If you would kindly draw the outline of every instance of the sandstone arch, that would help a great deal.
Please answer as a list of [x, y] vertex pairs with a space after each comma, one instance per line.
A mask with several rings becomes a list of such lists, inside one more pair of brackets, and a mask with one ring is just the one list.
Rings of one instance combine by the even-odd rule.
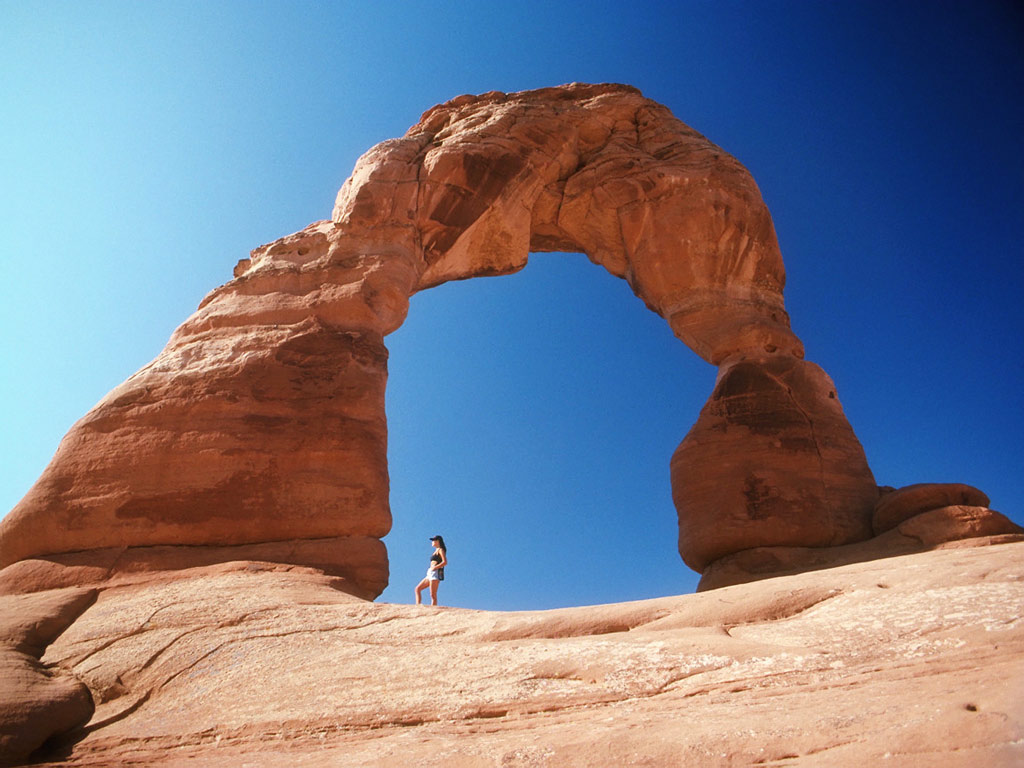
[[362, 156], [338, 195], [332, 218], [255, 250], [235, 268], [235, 279], [210, 293], [155, 360], [117, 387], [70, 430], [41, 478], [0, 526], [0, 566], [40, 557], [91, 567], [118, 569], [248, 558], [316, 565], [346, 578], [356, 593], [375, 597], [387, 583], [387, 557], [380, 540], [390, 529], [384, 400], [387, 352], [382, 338], [402, 325], [412, 293], [447, 281], [512, 272], [525, 266], [530, 251], [577, 250], [619, 277], [693, 349], [721, 371], [710, 401], [671, 461], [674, 496], [680, 517], [679, 553], [696, 571], [723, 557], [758, 546], [828, 546], [867, 539], [878, 489], [826, 374], [804, 358], [783, 304], [784, 269], [770, 216], [751, 177], [735, 159], [629, 86], [575, 84], [521, 93], [463, 96], [430, 110], [401, 138], [383, 142]]

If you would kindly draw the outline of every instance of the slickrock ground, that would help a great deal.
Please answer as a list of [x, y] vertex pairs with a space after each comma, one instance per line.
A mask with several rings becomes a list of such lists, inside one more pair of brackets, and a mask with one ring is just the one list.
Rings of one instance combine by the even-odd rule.
[[333, 589], [339, 582], [309, 569], [248, 563], [223, 564], [173, 573], [136, 575], [136, 583], [103, 584], [97, 599], [46, 651], [43, 660], [56, 674], [73, 675], [90, 686], [97, 710], [80, 740], [48, 754], [49, 765], [443, 766], [1007, 766], [1024, 764], [1024, 542], [941, 550], [729, 587], [709, 592], [623, 604], [534, 612], [509, 613], [368, 603]]

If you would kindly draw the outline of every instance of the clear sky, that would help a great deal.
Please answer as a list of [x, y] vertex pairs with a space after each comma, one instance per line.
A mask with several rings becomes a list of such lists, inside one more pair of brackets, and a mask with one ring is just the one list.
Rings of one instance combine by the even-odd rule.
[[[1024, 14], [1017, 2], [806, 1], [609, 2], [0, 2], [0, 514], [15, 505], [46, 465], [66, 430], [108, 391], [159, 353], [171, 333], [249, 250], [329, 216], [336, 192], [363, 150], [404, 132], [428, 107], [462, 93], [522, 90], [573, 81], [630, 83], [733, 154], [751, 170], [773, 214], [788, 273], [786, 305], [809, 356], [831, 375], [880, 485], [959, 480], [987, 491], [994, 506], [1024, 524], [1024, 413], [1020, 394], [1024, 369]], [[408, 322], [386, 340], [391, 351], [388, 402], [394, 531], [387, 537], [393, 583], [381, 599], [407, 603], [430, 554], [428, 535], [444, 534], [452, 559], [441, 602], [477, 608], [539, 608], [634, 599], [691, 591], [697, 579], [679, 560], [667, 463], [712, 389], [714, 373], [620, 282], [578, 254], [537, 254], [519, 275], [449, 284], [413, 297]]]

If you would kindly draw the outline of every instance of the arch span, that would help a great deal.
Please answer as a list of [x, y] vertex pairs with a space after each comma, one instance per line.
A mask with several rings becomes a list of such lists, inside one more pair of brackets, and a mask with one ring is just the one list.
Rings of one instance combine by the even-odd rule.
[[666, 320], [677, 337], [720, 370], [712, 397], [671, 460], [674, 501], [679, 512], [681, 556], [698, 571], [725, 555], [759, 546], [825, 546], [867, 539], [877, 488], [828, 377], [804, 357], [783, 306], [784, 269], [770, 215], [751, 176], [735, 159], [629, 86], [574, 84], [535, 91], [462, 96], [428, 111], [403, 137], [383, 142], [365, 153], [338, 194], [332, 217], [254, 251], [235, 268], [235, 279], [210, 293], [156, 359], [114, 390], [71, 429], [39, 481], [0, 526], [0, 566], [41, 555], [71, 563], [101, 557], [121, 568], [247, 558], [311, 564], [345, 577], [359, 595], [376, 596], [387, 582], [387, 557], [380, 540], [390, 528], [384, 399], [387, 353], [383, 338], [403, 323], [411, 294], [448, 281], [513, 272], [525, 266], [530, 251], [579, 251], [627, 283], [648, 307]]

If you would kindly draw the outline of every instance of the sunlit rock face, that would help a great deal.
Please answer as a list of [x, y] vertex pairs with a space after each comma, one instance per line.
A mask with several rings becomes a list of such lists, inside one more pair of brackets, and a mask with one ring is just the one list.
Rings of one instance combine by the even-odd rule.
[[[368, 602], [338, 592], [338, 580], [298, 566], [232, 562], [165, 573], [126, 574], [83, 588], [0, 598], [0, 674], [0, 716], [0, 762], [81, 768], [121, 766], [301, 766], [305, 768], [442, 766], [702, 766], [871, 766], [987, 768], [1024, 765], [1024, 621], [1024, 543], [914, 554], [692, 594], [626, 603], [524, 612], [446, 609]], [[33, 636], [32, 654], [10, 651], [10, 640]], [[66, 570], [51, 563], [39, 570]]]
[[520, 93], [462, 96], [428, 111], [404, 137], [379, 144], [363, 156], [338, 194], [332, 220], [347, 230], [408, 230], [418, 245], [419, 289], [456, 279], [514, 272], [525, 266], [530, 251], [579, 251], [628, 283], [647, 306], [668, 320], [676, 335], [714, 365], [745, 350], [802, 356], [802, 346], [790, 330], [782, 299], [785, 273], [770, 215], [750, 174], [734, 158], [627, 85], [573, 85]]
[[[177, 330], [158, 357], [108, 395], [71, 429], [42, 477], [0, 527], [0, 565], [40, 556], [81, 567], [84, 552], [101, 552], [111, 571], [244, 558], [259, 544], [260, 559], [316, 566], [345, 579], [351, 592], [372, 598], [387, 585], [387, 557], [380, 540], [390, 529], [384, 400], [388, 356], [382, 338], [402, 325], [412, 293], [447, 281], [513, 272], [525, 266], [530, 251], [577, 250], [619, 277], [699, 355], [722, 370], [714, 395], [671, 463], [681, 524], [680, 553], [697, 570], [717, 558], [756, 546], [825, 546], [869, 538], [877, 487], [826, 375], [803, 358], [802, 345], [791, 331], [783, 302], [784, 269], [770, 215], [750, 174], [731, 156], [629, 86], [575, 84], [536, 91], [462, 96], [430, 110], [401, 138], [382, 142], [363, 156], [338, 194], [332, 218], [253, 251]], [[160, 548], [152, 559], [141, 548]]]
[[159, 357], [116, 388], [71, 428], [44, 474], [0, 526], [0, 561], [3, 565], [40, 555], [79, 566], [85, 550], [113, 570], [184, 567], [240, 558], [295, 562], [323, 568], [347, 579], [354, 595], [377, 596], [387, 584], [387, 556], [380, 539], [390, 530], [384, 406], [387, 355], [381, 329], [398, 327], [414, 278], [405, 261], [372, 251], [370, 244], [340, 237], [337, 227], [321, 224], [254, 252], [250, 271], [211, 293], [173, 335]]
[[821, 368], [810, 362], [782, 355], [736, 359], [721, 366], [715, 387], [698, 420], [673, 456], [671, 467], [674, 499], [679, 513], [679, 551], [688, 565], [701, 573], [713, 561], [737, 551], [766, 546], [831, 547], [871, 538], [871, 511], [879, 495], [862, 449], [844, 415], [832, 382]]

